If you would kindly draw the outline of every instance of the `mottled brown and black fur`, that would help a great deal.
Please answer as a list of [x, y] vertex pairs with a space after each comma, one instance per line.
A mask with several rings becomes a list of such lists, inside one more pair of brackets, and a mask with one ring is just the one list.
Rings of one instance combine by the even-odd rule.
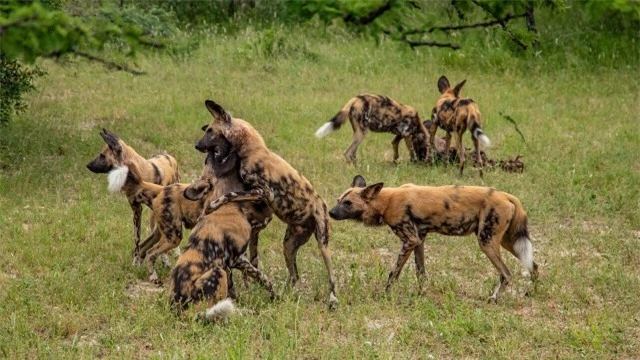
[[413, 107], [401, 104], [387, 96], [371, 94], [361, 94], [349, 100], [343, 108], [329, 121], [316, 131], [316, 137], [322, 137], [331, 132], [338, 129], [349, 119], [354, 132], [353, 142], [344, 153], [348, 161], [355, 161], [357, 156], [357, 149], [369, 130], [375, 132], [388, 132], [395, 135], [392, 144], [394, 152], [394, 161], [399, 158], [398, 147], [400, 141], [404, 139], [410, 154], [410, 159], [423, 161], [427, 158], [428, 134], [420, 119], [418, 113]]
[[[94, 173], [108, 173], [122, 166], [126, 162], [135, 164], [139, 171], [140, 179], [144, 181], [164, 186], [179, 182], [179, 174], [178, 165], [175, 159], [171, 156], [167, 154], [162, 154], [146, 159], [137, 153], [134, 149], [129, 146], [115, 134], [105, 129], [100, 134], [107, 144], [97, 157], [87, 164], [87, 168]], [[122, 190], [126, 196], [133, 213], [134, 235], [135, 248], [134, 255], [134, 262], [139, 249], [141, 226], [142, 203], [137, 199], [138, 187], [126, 182]]]
[[[435, 136], [438, 126], [446, 131], [444, 154], [448, 156], [451, 139], [451, 134], [455, 134], [456, 148], [459, 160], [460, 174], [463, 173], [465, 158], [465, 149], [462, 143], [462, 136], [467, 129], [470, 131], [476, 153], [479, 155], [482, 148], [490, 145], [490, 141], [481, 128], [481, 115], [478, 106], [472, 99], [460, 97], [460, 92], [466, 81], [466, 79], [452, 88], [448, 80], [445, 76], [441, 76], [438, 82], [438, 88], [441, 95], [432, 111], [432, 119], [435, 125], [430, 127], [429, 131], [430, 135], [430, 149], [435, 149]], [[480, 157], [479, 166], [483, 165]]]
[[388, 225], [391, 229], [402, 241], [402, 248], [395, 266], [389, 275], [386, 287], [387, 291], [398, 276], [409, 257], [414, 251], [418, 276], [423, 276], [425, 272], [423, 243], [427, 233], [434, 232], [441, 234], [459, 236], [475, 233], [481, 249], [500, 273], [500, 282], [488, 300], [496, 302], [500, 291], [510, 282], [511, 274], [501, 258], [501, 245], [519, 259], [535, 281], [538, 274], [537, 265], [533, 260], [533, 250], [528, 232], [526, 213], [518, 199], [512, 195], [488, 187], [468, 186], [445, 186], [435, 187], [406, 184], [396, 188], [383, 188], [383, 182], [367, 186], [364, 178], [359, 175], [354, 178], [352, 185], [339, 197], [337, 205], [329, 211], [332, 218], [338, 220], [352, 219], [371, 226]]
[[289, 163], [267, 148], [261, 135], [248, 123], [241, 119], [233, 118], [219, 105], [212, 101], [208, 100], [204, 103], [214, 119], [208, 126], [204, 135], [195, 146], [201, 151], [205, 151], [215, 139], [222, 137], [229, 141], [236, 150], [241, 160], [240, 173], [242, 180], [251, 190], [227, 194], [205, 207], [205, 213], [210, 213], [220, 206], [229, 202], [256, 199], [265, 201], [279, 218], [288, 225], [284, 241], [284, 256], [290, 274], [291, 282], [295, 284], [299, 278], [296, 260], [297, 250], [308, 241], [312, 234], [315, 234], [328, 273], [330, 289], [329, 305], [334, 307], [337, 303], [329, 250], [329, 235], [330, 227], [326, 204], [315, 191], [308, 180], [292, 167]]
[[[209, 307], [228, 297], [231, 277], [231, 269], [236, 268], [255, 279], [269, 291], [271, 298], [275, 296], [270, 281], [245, 258], [244, 254], [249, 244], [253, 229], [243, 208], [248, 202], [237, 202], [223, 205], [215, 212], [201, 216], [191, 233], [188, 244], [178, 259], [176, 265], [172, 271], [170, 288], [172, 305], [181, 309], [192, 302], [206, 300]], [[195, 200], [203, 196], [207, 202], [227, 193], [244, 190], [244, 185], [241, 181], [238, 170], [239, 160], [237, 154], [232, 153], [213, 165], [216, 178], [215, 186], [210, 188], [200, 182], [196, 182], [185, 190], [185, 196]]]

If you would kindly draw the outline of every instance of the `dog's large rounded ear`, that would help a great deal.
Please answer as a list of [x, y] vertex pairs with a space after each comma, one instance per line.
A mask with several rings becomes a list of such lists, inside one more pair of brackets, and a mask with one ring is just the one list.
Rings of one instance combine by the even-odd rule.
[[465, 84], [466, 83], [466, 79], [464, 80], [455, 86], [454, 91], [454, 96], [459, 98], [460, 92], [462, 88]]
[[446, 90], [450, 88], [450, 84], [446, 76], [442, 75], [439, 79], [437, 85], [438, 85], [438, 89], [441, 94], [445, 92]]
[[218, 104], [211, 100], [206, 100], [205, 102], [205, 106], [215, 119], [224, 123], [230, 123], [231, 121], [231, 117], [227, 111]]
[[184, 190], [183, 195], [186, 199], [193, 201], [199, 200], [211, 190], [212, 186], [211, 181], [203, 179], [199, 179], [190, 185]]
[[366, 182], [363, 176], [359, 175], [356, 175], [353, 180], [351, 186], [353, 188], [357, 187], [362, 188], [366, 187]]
[[103, 128], [103, 132], [101, 133], [100, 134], [103, 139], [112, 151], [118, 155], [122, 154], [122, 148], [119, 142], [119, 139], [117, 135]]
[[370, 201], [372, 200], [378, 195], [384, 184], [385, 183], [381, 182], [369, 186], [364, 189], [361, 193], [361, 197], [366, 201]]

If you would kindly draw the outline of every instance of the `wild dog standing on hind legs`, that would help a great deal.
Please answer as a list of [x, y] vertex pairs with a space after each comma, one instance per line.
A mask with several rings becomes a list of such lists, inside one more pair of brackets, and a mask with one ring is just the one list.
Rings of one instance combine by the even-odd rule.
[[424, 265], [423, 242], [429, 232], [459, 236], [476, 233], [480, 248], [500, 274], [500, 282], [488, 300], [496, 302], [501, 291], [510, 282], [511, 274], [501, 258], [500, 246], [504, 248], [520, 260], [535, 282], [538, 275], [538, 266], [533, 259], [533, 247], [528, 233], [526, 213], [518, 199], [512, 195], [491, 188], [472, 186], [448, 186], [434, 187], [406, 184], [396, 188], [383, 188], [383, 182], [367, 186], [364, 178], [358, 174], [349, 188], [339, 197], [337, 205], [328, 212], [332, 218], [338, 220], [352, 219], [370, 226], [388, 225], [402, 242], [402, 247], [395, 266], [389, 274], [386, 291], [398, 277], [411, 253], [415, 253], [417, 271], [419, 276], [424, 276]]
[[[269, 280], [245, 258], [244, 254], [249, 244], [253, 229], [243, 209], [245, 206], [252, 207], [248, 202], [225, 204], [214, 213], [204, 215], [199, 219], [190, 236], [188, 245], [178, 259], [175, 267], [172, 271], [170, 289], [172, 295], [171, 304], [183, 309], [190, 303], [206, 299], [208, 308], [201, 316], [208, 320], [213, 320], [228, 317], [234, 310], [233, 304], [227, 299], [231, 286], [231, 269], [235, 268], [254, 278], [268, 290], [272, 299], [276, 296]], [[238, 172], [239, 156], [234, 152], [217, 157], [211, 165], [215, 173], [216, 183], [213, 189], [201, 180], [185, 189], [185, 196], [194, 200], [205, 197], [208, 202], [228, 192], [239, 191], [244, 188]]]
[[345, 152], [346, 160], [351, 162], [356, 160], [358, 147], [369, 130], [376, 132], [389, 132], [396, 135], [392, 142], [394, 153], [394, 162], [399, 158], [398, 146], [403, 137], [410, 153], [410, 159], [424, 161], [427, 156], [427, 131], [421, 121], [417, 112], [413, 107], [401, 104], [383, 95], [361, 94], [351, 99], [332, 119], [317, 130], [315, 134], [318, 138], [322, 137], [333, 131], [339, 129], [349, 118], [354, 132], [353, 141]]
[[452, 88], [451, 87], [448, 80], [443, 74], [438, 81], [438, 88], [441, 95], [432, 111], [432, 118], [435, 126], [432, 125], [429, 130], [430, 136], [430, 150], [436, 149], [435, 144], [435, 136], [438, 126], [446, 131], [444, 151], [445, 156], [448, 157], [451, 137], [452, 132], [455, 136], [457, 154], [459, 158], [460, 174], [463, 173], [465, 158], [465, 151], [462, 141], [462, 136], [467, 129], [470, 130], [476, 154], [478, 155], [478, 165], [482, 168], [483, 164], [480, 152], [482, 148], [490, 146], [490, 140], [484, 133], [481, 127], [481, 115], [477, 105], [472, 99], [466, 98], [460, 98], [460, 92], [466, 81], [466, 79]]
[[[165, 154], [157, 155], [149, 159], [145, 159], [129, 146], [115, 134], [105, 129], [100, 134], [107, 144], [97, 157], [87, 164], [87, 168], [94, 173], [109, 173], [109, 190], [113, 192], [122, 190], [125, 194], [133, 212], [134, 238], [135, 245], [134, 254], [134, 265], [142, 260], [138, 256], [139, 250], [141, 226], [142, 203], [136, 198], [137, 186], [125, 186], [128, 182], [128, 168], [123, 165], [125, 161], [136, 164], [139, 171], [141, 180], [164, 186], [179, 182], [178, 164], [172, 156]], [[152, 231], [154, 226], [152, 217], [151, 222]]]
[[329, 276], [329, 307], [337, 306], [337, 301], [328, 244], [330, 227], [326, 204], [315, 191], [307, 179], [282, 158], [268, 149], [259, 133], [248, 123], [241, 119], [233, 118], [219, 105], [207, 99], [205, 105], [214, 118], [207, 128], [205, 134], [196, 145], [197, 150], [205, 151], [215, 139], [222, 137], [229, 141], [236, 150], [241, 160], [240, 175], [243, 181], [251, 190], [226, 194], [205, 207], [205, 214], [210, 213], [219, 207], [229, 202], [260, 199], [265, 201], [279, 218], [288, 225], [284, 241], [284, 255], [291, 281], [294, 285], [299, 278], [296, 260], [297, 250], [308, 241], [314, 233]]

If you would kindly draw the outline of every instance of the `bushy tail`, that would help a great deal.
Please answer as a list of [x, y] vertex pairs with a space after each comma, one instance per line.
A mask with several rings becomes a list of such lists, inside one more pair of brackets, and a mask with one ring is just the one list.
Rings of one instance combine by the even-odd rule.
[[210, 321], [225, 321], [233, 315], [237, 310], [233, 302], [230, 298], [227, 298], [217, 303], [212, 307], [206, 310], [205, 314], [205, 318]]
[[481, 149], [487, 148], [492, 144], [482, 129], [479, 121], [474, 115], [470, 120], [471, 124], [470, 128], [473, 138], [478, 141]]
[[314, 133], [317, 138], [321, 138], [334, 131], [339, 129], [346, 121], [348, 117], [351, 107], [358, 98], [353, 98], [330, 120], [322, 126]]
[[513, 245], [513, 251], [516, 256], [522, 263], [525, 268], [531, 275], [534, 280], [537, 278], [537, 265], [534, 260], [532, 243], [528, 232], [527, 223], [527, 215], [518, 199], [512, 196], [509, 199], [515, 207], [514, 215], [507, 233]]

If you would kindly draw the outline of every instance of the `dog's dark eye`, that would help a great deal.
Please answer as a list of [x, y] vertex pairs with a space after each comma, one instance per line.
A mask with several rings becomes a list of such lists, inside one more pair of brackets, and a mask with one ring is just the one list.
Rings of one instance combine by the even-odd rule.
[[211, 133], [212, 131], [211, 127], [210, 129], [209, 127], [206, 131], [207, 133]]
[[343, 202], [344, 206], [349, 207], [353, 204], [352, 203], [350, 200], [347, 200]]

